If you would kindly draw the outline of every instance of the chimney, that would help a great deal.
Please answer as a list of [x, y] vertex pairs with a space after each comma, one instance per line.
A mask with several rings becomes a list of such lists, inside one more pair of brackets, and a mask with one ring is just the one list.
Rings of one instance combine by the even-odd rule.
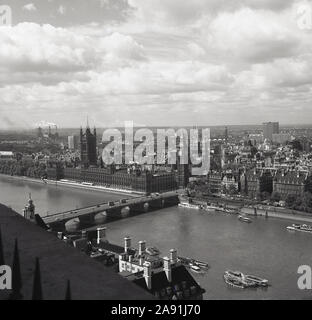
[[139, 241], [139, 256], [143, 256], [141, 255], [145, 252], [146, 248], [146, 241]]
[[131, 238], [129, 237], [125, 237], [124, 240], [124, 245], [125, 253], [128, 253], [129, 248], [130, 250], [131, 244]]
[[106, 239], [106, 229], [108, 228], [104, 227], [101, 227], [103, 228], [97, 228], [97, 244], [98, 244], [104, 240]]
[[63, 232], [57, 232], [57, 236], [61, 241], [63, 238]]
[[150, 263], [146, 262], [145, 262], [143, 266], [144, 266], [144, 276], [146, 283], [148, 289], [151, 290], [152, 288], [152, 280], [151, 267]]
[[170, 260], [168, 257], [164, 257], [163, 259], [164, 263], [164, 270], [166, 274], [168, 281], [171, 282], [172, 280], [172, 272]]
[[170, 260], [171, 264], [176, 264], [178, 260], [177, 251], [176, 249], [171, 249], [170, 252]]

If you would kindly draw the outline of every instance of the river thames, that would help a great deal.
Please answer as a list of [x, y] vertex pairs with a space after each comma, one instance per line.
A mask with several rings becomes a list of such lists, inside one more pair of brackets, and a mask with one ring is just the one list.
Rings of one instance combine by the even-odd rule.
[[[300, 265], [307, 265], [312, 266], [312, 235], [303, 233], [293, 233], [286, 230], [291, 221], [262, 217], [252, 218], [253, 222], [249, 224], [238, 221], [236, 216], [217, 213], [200, 212], [195, 210], [172, 207], [112, 222], [107, 224], [107, 236], [109, 241], [123, 246], [123, 238], [128, 235], [132, 237], [132, 245], [136, 247], [138, 240], [146, 240], [148, 245], [158, 247], [163, 255], [167, 255], [171, 248], [176, 248], [180, 256], [195, 258], [207, 262], [211, 266], [206, 274], [191, 273], [206, 290], [205, 299], [312, 299], [312, 290], [299, 290], [297, 286], [298, 277], [297, 270]], [[27, 201], [30, 192], [36, 206], [36, 212], [43, 215], [104, 202], [110, 200], [116, 200], [129, 196], [115, 194], [51, 186], [16, 180], [0, 176], [0, 203], [8, 205], [20, 213]], [[239, 270], [245, 273], [259, 276], [268, 279], [271, 285], [266, 289], [236, 289], [227, 287], [222, 278], [225, 269]]]

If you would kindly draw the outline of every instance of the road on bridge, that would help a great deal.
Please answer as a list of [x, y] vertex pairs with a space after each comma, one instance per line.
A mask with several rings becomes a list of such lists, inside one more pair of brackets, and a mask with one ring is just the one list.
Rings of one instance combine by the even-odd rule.
[[179, 192], [177, 191], [170, 191], [164, 193], [158, 194], [154, 194], [147, 196], [131, 198], [126, 200], [126, 202], [121, 202], [124, 200], [116, 201], [115, 200], [114, 205], [110, 205], [110, 202], [106, 202], [104, 203], [86, 207], [78, 209], [70, 210], [65, 212], [53, 214], [42, 218], [46, 224], [60, 221], [73, 219], [83, 215], [94, 213], [102, 212], [106, 210], [111, 209], [123, 207], [135, 204], [143, 203], [148, 201], [155, 200], [170, 198], [170, 197], [177, 196]]

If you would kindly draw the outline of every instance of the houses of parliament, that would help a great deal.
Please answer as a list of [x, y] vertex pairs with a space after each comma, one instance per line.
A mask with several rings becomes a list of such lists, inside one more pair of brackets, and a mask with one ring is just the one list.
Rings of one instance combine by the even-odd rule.
[[147, 169], [141, 166], [135, 164], [131, 165], [121, 165], [117, 166], [113, 164], [108, 166], [104, 165], [98, 152], [97, 133], [96, 129], [91, 130], [88, 124], [85, 132], [80, 128], [80, 165], [76, 167], [67, 167], [66, 164], [58, 164], [47, 168], [47, 179], [58, 180], [64, 179], [77, 182], [86, 182], [95, 185], [118, 189], [147, 193], [158, 192], [164, 192], [186, 187], [189, 181], [189, 165], [177, 165], [173, 167], [167, 167], [155, 169]]

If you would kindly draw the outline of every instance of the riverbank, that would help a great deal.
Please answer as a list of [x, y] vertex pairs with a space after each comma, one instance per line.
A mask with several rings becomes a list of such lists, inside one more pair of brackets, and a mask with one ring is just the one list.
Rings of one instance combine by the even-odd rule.
[[137, 191], [112, 188], [100, 186], [84, 185], [80, 183], [76, 182], [64, 181], [59, 181], [46, 179], [42, 180], [43, 179], [37, 179], [24, 176], [14, 176], [4, 175], [2, 174], [0, 175], [6, 178], [19, 181], [23, 181], [35, 183], [43, 185], [47, 185], [62, 186], [72, 188], [85, 189], [85, 190], [101, 192], [118, 194], [137, 195], [142, 195], [145, 193]]
[[[224, 206], [230, 209], [240, 210], [241, 212], [252, 216], [266, 216], [266, 212], [268, 218], [274, 218], [283, 219], [302, 222], [307, 222], [312, 223], [312, 216], [307, 213], [293, 210], [286, 208], [283, 209], [279, 208], [272, 208], [270, 207], [266, 208], [251, 207], [242, 207], [242, 203], [238, 202], [230, 201], [223, 199], [219, 198], [214, 200], [210, 202], [214, 205], [220, 206]], [[198, 200], [194, 200], [195, 203], [202, 204], [206, 204], [205, 201]], [[257, 208], [257, 215], [255, 215], [255, 208]]]
[[[277, 212], [266, 210], [259, 210], [258, 208], [257, 214], [256, 216], [252, 208], [242, 208], [242, 212], [254, 217], [257, 216], [271, 218], [283, 219], [296, 221], [301, 222], [307, 222], [312, 223], [312, 216], [310, 217], [306, 215], [302, 215], [286, 213]], [[266, 213], [267, 211], [267, 215], [266, 217]]]

